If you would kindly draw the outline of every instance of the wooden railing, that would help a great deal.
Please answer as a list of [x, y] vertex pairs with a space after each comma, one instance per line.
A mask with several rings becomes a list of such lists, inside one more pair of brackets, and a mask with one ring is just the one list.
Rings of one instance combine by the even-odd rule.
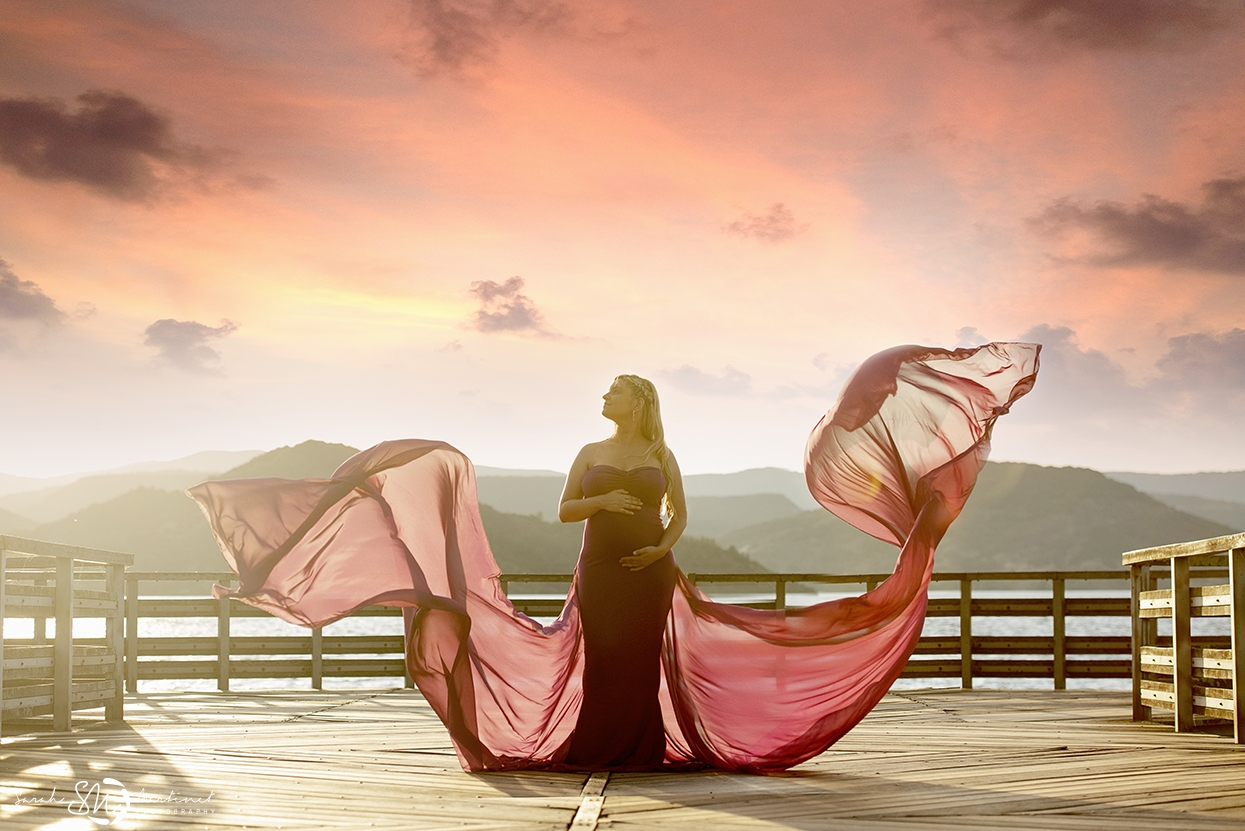
[[[0, 733], [5, 720], [51, 713], [55, 730], [70, 730], [73, 710], [104, 706], [107, 720], [122, 720], [124, 711], [123, 664], [123, 572], [132, 562], [132, 555], [0, 535], [0, 620], [30, 618], [36, 621], [32, 638], [6, 641], [0, 631]], [[74, 618], [105, 618], [105, 637], [73, 640]], [[46, 620], [55, 620], [54, 642], [47, 644]], [[80, 588], [81, 583], [103, 583], [103, 590]]]
[[[1173, 711], [1176, 731], [1192, 730], [1198, 717], [1233, 720], [1236, 742], [1245, 742], [1245, 533], [1221, 537], [1127, 552], [1122, 562], [1131, 568], [1133, 715], [1134, 720], [1149, 720], [1154, 707]], [[1195, 636], [1192, 631], [1193, 618], [1226, 618], [1230, 619], [1229, 636]], [[1161, 639], [1158, 634], [1158, 621], [1170, 618], [1173, 635]]]
[[[1131, 639], [1126, 635], [1066, 635], [1066, 622], [1074, 616], [1128, 617], [1127, 572], [1121, 571], [946, 573], [934, 575], [934, 588], [951, 584], [958, 596], [929, 598], [928, 617], [960, 619], [957, 634], [922, 637], [903, 675], [914, 678], [955, 678], [965, 689], [981, 678], [1051, 679], [1056, 690], [1065, 688], [1068, 679], [1129, 678]], [[126, 576], [126, 689], [137, 691], [139, 681], [153, 679], [214, 679], [219, 690], [229, 689], [231, 678], [309, 678], [313, 688], [321, 689], [325, 677], [402, 677], [408, 686], [401, 635], [324, 635], [320, 629], [297, 635], [241, 636], [232, 631], [232, 619], [271, 616], [239, 601], [201, 596], [152, 596], [151, 588], [172, 582], [229, 583], [232, 573], [129, 572]], [[702, 590], [743, 589], [754, 597], [746, 606], [787, 609], [789, 595], [817, 586], [852, 591], [873, 587], [889, 575], [763, 574], [689, 574]], [[535, 617], [554, 617], [561, 609], [570, 574], [508, 574], [501, 577], [506, 590], [544, 585], [546, 597], [523, 597], [520, 590], [511, 597], [518, 609]], [[139, 621], [152, 618], [194, 618], [215, 620], [216, 634], [190, 637], [138, 637]], [[1050, 634], [1015, 636], [980, 634], [979, 628], [984, 617], [1050, 619]], [[981, 584], [1043, 586], [1040, 596], [982, 597]], [[1118, 586], [1118, 596], [1067, 596], [1067, 585], [1101, 580]], [[371, 606], [354, 616], [400, 616], [399, 609]]]
[[[411, 684], [405, 661], [402, 635], [325, 636], [321, 629], [309, 630], [306, 635], [240, 636], [232, 633], [231, 621], [236, 618], [273, 618], [269, 613], [230, 598], [215, 599], [209, 596], [142, 596], [139, 587], [171, 583], [223, 584], [237, 583], [233, 572], [127, 572], [126, 585], [125, 683], [128, 691], [137, 691], [139, 680], [215, 679], [218, 690], [229, 690], [231, 678], [310, 678], [313, 689], [321, 689], [324, 677], [403, 677], [405, 687]], [[215, 619], [216, 636], [173, 636], [139, 637], [139, 620], [156, 618]], [[400, 609], [376, 606], [357, 610], [351, 617], [401, 616]]]
[[[1067, 678], [1128, 678], [1130, 642], [1128, 636], [1092, 635], [1068, 636], [1066, 632], [1068, 617], [1127, 617], [1129, 608], [1127, 597], [1067, 597], [1067, 585], [1092, 581], [1111, 581], [1123, 588], [1126, 574], [1121, 571], [1071, 571], [1063, 572], [1002, 572], [934, 573], [931, 587], [951, 584], [959, 588], [957, 597], [931, 597], [927, 602], [926, 618], [959, 617], [958, 635], [922, 636], [902, 675], [909, 678], [959, 678], [962, 689], [972, 689], [974, 678], [1019, 678], [1052, 679], [1054, 689], [1065, 689]], [[890, 575], [764, 574], [774, 586], [774, 601], [752, 604], [762, 608], [787, 608], [787, 588], [792, 585], [862, 586], [869, 591]], [[973, 620], [981, 617], [1051, 618], [1051, 635], [975, 635]], [[974, 586], [982, 584], [1049, 584], [1050, 596], [984, 597], [975, 595]], [[719, 583], [756, 583], [758, 575], [688, 575], [700, 588]]]

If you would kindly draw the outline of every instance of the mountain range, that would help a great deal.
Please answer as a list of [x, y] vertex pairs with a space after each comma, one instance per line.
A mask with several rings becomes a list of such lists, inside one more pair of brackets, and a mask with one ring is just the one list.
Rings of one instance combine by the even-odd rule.
[[[1238, 529], [1175, 509], [1134, 488], [1090, 469], [1045, 467], [1018, 463], [988, 463], [982, 472], [975, 489], [964, 510], [937, 547], [936, 569], [942, 571], [1086, 570], [1120, 569], [1123, 551], [1173, 542], [1225, 535]], [[865, 535], [824, 511], [810, 511], [733, 531], [717, 537], [720, 543], [733, 546], [776, 572], [883, 573], [893, 570], [897, 548]]]
[[[1124, 550], [1245, 530], [1245, 472], [1167, 475], [1112, 472], [988, 462], [965, 510], [938, 547], [939, 571], [1115, 569]], [[345, 445], [310, 441], [264, 453], [197, 454], [182, 461], [213, 469], [229, 461], [238, 463], [226, 470], [177, 469], [177, 461], [149, 463], [64, 481], [0, 495], [0, 532], [135, 553], [135, 570], [225, 570], [225, 564], [198, 508], [181, 490], [202, 480], [257, 477], [324, 478], [356, 450]], [[801, 473], [776, 468], [761, 468], [730, 474], [698, 474], [685, 477], [690, 528], [675, 550], [681, 566], [687, 572], [888, 572], [893, 566], [897, 549], [865, 535], [815, 505]], [[551, 471], [479, 467], [476, 472], [482, 519], [499, 566], [506, 572], [567, 572], [574, 566], [583, 525], [554, 522], [564, 475]]]
[[0, 495], [55, 488], [87, 477], [112, 474], [166, 471], [202, 471], [208, 473], [219, 473], [233, 468], [263, 453], [259, 449], [238, 451], [204, 451], [172, 460], [154, 460], [130, 464], [107, 470], [42, 478], [16, 476], [0, 472]]
[[[203, 480], [272, 477], [292, 479], [329, 477], [341, 463], [358, 451], [346, 445], [311, 441], [253, 456], [234, 468], [218, 473], [154, 470], [145, 473], [119, 472], [89, 476], [58, 486], [0, 496], [0, 533], [133, 553], [136, 571], [223, 571], [227, 568], [199, 508], [182, 490]], [[506, 512], [483, 500], [480, 513], [496, 560], [504, 572], [552, 573], [572, 571], [580, 547], [582, 523], [545, 522], [535, 511]], [[711, 539], [686, 536], [679, 545], [679, 561], [686, 571], [749, 573], [766, 571], [761, 565]], [[496, 478], [552, 486], [552, 504], [556, 506], [562, 480], [555, 474], [536, 471], [534, 475], [481, 477], [480, 482], [491, 482]], [[523, 486], [514, 491], [522, 496]]]

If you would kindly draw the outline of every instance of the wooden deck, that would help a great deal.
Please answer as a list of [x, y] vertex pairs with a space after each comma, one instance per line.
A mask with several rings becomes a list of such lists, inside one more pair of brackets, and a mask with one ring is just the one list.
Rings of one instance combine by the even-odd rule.
[[[1245, 829], [1245, 749], [1221, 733], [1175, 734], [1169, 726], [1130, 722], [1131, 702], [1127, 692], [914, 691], [890, 694], [866, 720], [829, 752], [785, 774], [765, 777], [722, 773], [578, 775], [541, 773], [463, 774], [437, 719], [415, 690], [130, 693], [125, 724], [86, 724], [70, 733], [54, 733], [31, 720], [31, 732], [0, 739], [0, 828], [99, 828], [80, 812], [74, 784], [112, 778], [127, 790], [132, 804], [118, 828], [582, 829], [639, 828], [946, 829]], [[190, 802], [159, 802], [171, 793]]]

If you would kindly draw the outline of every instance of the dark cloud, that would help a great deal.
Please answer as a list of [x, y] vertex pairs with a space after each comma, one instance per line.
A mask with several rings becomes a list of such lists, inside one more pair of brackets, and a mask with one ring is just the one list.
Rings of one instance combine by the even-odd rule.
[[1162, 355], [1151, 364], [1137, 363], [1137, 351], [1127, 346], [1096, 349], [1080, 343], [1075, 332], [1066, 327], [1037, 325], [1016, 340], [1042, 343], [1042, 365], [1034, 391], [1008, 417], [1007, 430], [997, 439], [998, 458], [1020, 458], [1034, 446], [1044, 444], [1054, 451], [1054, 458], [1104, 470], [1138, 470], [1138, 464], [1176, 470], [1214, 469], [1223, 459], [1240, 458], [1243, 448], [1239, 413], [1245, 405], [1245, 334], [1239, 328], [1227, 333], [1191, 333], [1168, 339]]
[[1162, 374], [1164, 384], [1186, 390], [1213, 392], [1217, 390], [1245, 390], [1245, 329], [1235, 328], [1223, 334], [1193, 333], [1168, 339], [1168, 352], [1157, 362]]
[[766, 214], [745, 213], [742, 218], [727, 225], [725, 230], [734, 235], [754, 238], [770, 243], [784, 242], [808, 226], [797, 226], [793, 212], [782, 203], [774, 203]]
[[1101, 201], [1089, 207], [1066, 199], [1057, 201], [1029, 221], [1031, 228], [1047, 237], [1060, 238], [1076, 232], [1087, 233], [1099, 250], [1069, 259], [1104, 267], [1146, 265], [1231, 274], [1245, 274], [1245, 177], [1216, 179], [1203, 184], [1203, 203], [1197, 208], [1147, 193], [1132, 207], [1113, 201]]
[[72, 112], [62, 99], [18, 98], [0, 99], [0, 161], [27, 177], [36, 180], [76, 182], [113, 198], [138, 202], [155, 195], [171, 173], [200, 171], [210, 165], [213, 157], [205, 150], [179, 141], [174, 137], [170, 120], [133, 97], [115, 91], [91, 90], [77, 97], [78, 110]]
[[488, 333], [497, 332], [515, 332], [548, 335], [552, 334], [531, 299], [520, 291], [525, 284], [521, 277], [514, 276], [501, 283], [487, 280], [472, 282], [470, 291], [481, 303], [473, 318], [472, 326], [479, 331]]
[[575, 16], [569, 4], [550, 0], [487, 0], [480, 2], [445, 0], [411, 0], [411, 18], [419, 37], [405, 55], [421, 76], [462, 75], [494, 63], [503, 38], [521, 32], [562, 34], [568, 31]]
[[[1042, 364], [1037, 391], [1026, 407], [1054, 422], [1086, 422], [1106, 429], [1113, 423], [1154, 420], [1169, 415], [1183, 416], [1192, 408], [1231, 418], [1226, 401], [1245, 394], [1245, 330], [1236, 328], [1224, 333], [1191, 333], [1167, 339], [1167, 350], [1156, 362], [1157, 373], [1145, 381], [1131, 382], [1122, 364], [1103, 351], [1082, 347], [1071, 329], [1041, 324], [1022, 334], [1017, 340], [1043, 344]], [[1119, 349], [1118, 353], [1133, 353], [1133, 349]]]
[[0, 259], [0, 319], [15, 321], [31, 321], [47, 325], [56, 323], [64, 319], [64, 314], [50, 297], [34, 282], [19, 279], [5, 260]]
[[968, 34], [984, 38], [996, 54], [1008, 58], [1028, 57], [1053, 51], [1164, 51], [1191, 47], [1240, 22], [1245, 6], [1238, 0], [929, 0], [939, 22], [941, 34], [957, 40]]
[[1057, 327], [1041, 324], [1021, 334], [1017, 341], [1042, 343], [1042, 366], [1040, 374], [1041, 395], [1029, 396], [1035, 400], [1025, 402], [1034, 415], [1048, 417], [1052, 422], [1065, 421], [1108, 422], [1112, 419], [1139, 417], [1155, 412], [1157, 398], [1144, 389], [1129, 382], [1125, 369], [1118, 361], [1103, 351], [1081, 346], [1074, 331], [1066, 327]]
[[969, 327], [963, 327], [956, 331], [955, 335], [957, 339], [957, 348], [981, 346], [989, 342], [975, 327], [967, 326]]
[[159, 359], [178, 369], [195, 374], [219, 374], [220, 370], [215, 366], [220, 360], [220, 354], [209, 345], [210, 341], [225, 337], [236, 331], [237, 325], [225, 319], [217, 328], [193, 321], [180, 321], [172, 319], [161, 319], [150, 325], [144, 332], [144, 344], [156, 348]]
[[749, 392], [751, 387], [751, 379], [749, 375], [728, 365], [720, 374], [715, 375], [686, 364], [672, 370], [661, 371], [660, 376], [677, 389], [688, 393], [700, 395], [740, 395]]

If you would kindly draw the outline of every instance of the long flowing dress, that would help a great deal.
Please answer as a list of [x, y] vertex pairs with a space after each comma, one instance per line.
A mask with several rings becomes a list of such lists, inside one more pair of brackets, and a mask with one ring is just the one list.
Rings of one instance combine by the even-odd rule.
[[[792, 610], [758, 610], [710, 601], [671, 563], [639, 578], [654, 581], [653, 594], [637, 587], [645, 625], [635, 644], [618, 645], [613, 576], [602, 581], [595, 560], [616, 543], [596, 537], [634, 532], [600, 523], [589, 529], [579, 570], [559, 618], [546, 626], [516, 611], [505, 597], [480, 519], [473, 468], [466, 457], [443, 441], [386, 441], [345, 461], [329, 480], [252, 479], [202, 483], [187, 491], [203, 508], [226, 560], [239, 577], [238, 588], [213, 587], [214, 597], [234, 597], [292, 623], [318, 628], [372, 604], [403, 608], [406, 665], [415, 683], [445, 725], [465, 770], [713, 767], [762, 773], [783, 770], [823, 752], [864, 717], [899, 676], [921, 633], [935, 547], [968, 498], [988, 452], [992, 426], [1036, 381], [1039, 345], [997, 342], [973, 349], [946, 350], [904, 345], [875, 355], [855, 370], [834, 406], [814, 428], [806, 446], [805, 473], [812, 494], [824, 508], [900, 550], [893, 575], [865, 594]], [[657, 619], [662, 625], [657, 697], [664, 737], [657, 738], [649, 702], [628, 711], [624, 737], [613, 731], [609, 689], [615, 678], [610, 655], [650, 661]], [[656, 477], [642, 470], [616, 472], [638, 486]], [[626, 681], [652, 689], [651, 664]], [[585, 487], [606, 487], [609, 471], [585, 478]], [[667, 572], [675, 587], [666, 595]]]
[[651, 769], [661, 765], [666, 755], [666, 741], [660, 701], [661, 647], [674, 591], [676, 567], [670, 553], [639, 571], [625, 569], [618, 560], [642, 547], [657, 544], [664, 531], [659, 507], [667, 485], [660, 467], [644, 466], [625, 471], [606, 464], [592, 466], [581, 481], [584, 496], [601, 495], [622, 487], [642, 501], [642, 507], [632, 514], [600, 511], [586, 520], [583, 545], [576, 569], [576, 584], [584, 646], [583, 696], [569, 751], [562, 763], [585, 769]]

